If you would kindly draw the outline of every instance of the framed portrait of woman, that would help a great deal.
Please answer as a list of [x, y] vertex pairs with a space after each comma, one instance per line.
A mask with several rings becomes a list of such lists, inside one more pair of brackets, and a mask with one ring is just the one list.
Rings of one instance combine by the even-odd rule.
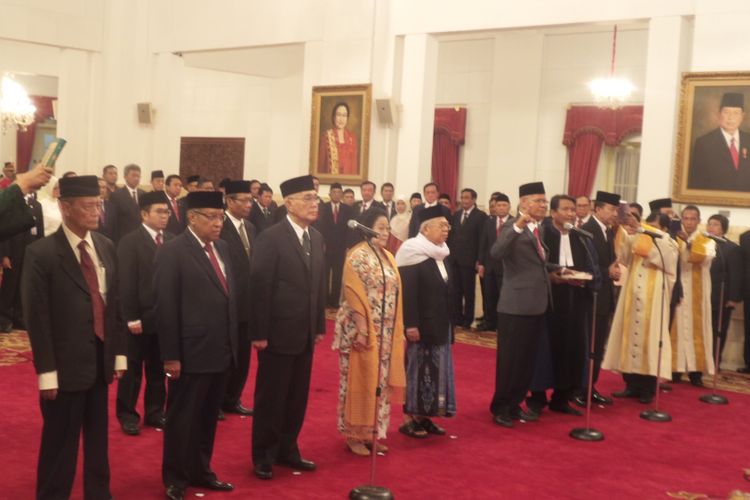
[[313, 86], [310, 151], [310, 173], [318, 177], [322, 183], [358, 184], [367, 178], [368, 166], [371, 97], [371, 84], [339, 86]]
[[682, 79], [680, 111], [673, 191], [673, 199], [678, 202], [724, 206], [750, 206], [750, 118], [746, 112], [750, 102], [750, 72], [717, 72], [713, 73], [684, 73]]

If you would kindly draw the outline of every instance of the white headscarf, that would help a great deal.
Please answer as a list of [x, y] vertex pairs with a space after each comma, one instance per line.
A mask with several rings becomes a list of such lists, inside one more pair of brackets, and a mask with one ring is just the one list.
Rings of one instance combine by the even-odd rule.
[[406, 266], [418, 264], [430, 258], [434, 259], [438, 262], [442, 261], [451, 253], [445, 241], [440, 245], [436, 245], [420, 233], [415, 237], [407, 239], [400, 247], [395, 257], [397, 266]]

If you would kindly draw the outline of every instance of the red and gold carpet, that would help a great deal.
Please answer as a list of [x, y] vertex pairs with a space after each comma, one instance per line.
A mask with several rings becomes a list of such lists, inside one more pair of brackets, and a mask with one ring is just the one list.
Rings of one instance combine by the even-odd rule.
[[[744, 468], [750, 466], [747, 454], [750, 395], [724, 391], [730, 400], [729, 406], [710, 406], [697, 401], [704, 391], [681, 383], [662, 398], [662, 408], [673, 416], [673, 423], [648, 423], [637, 416], [645, 408], [634, 400], [618, 401], [610, 408], [595, 408], [592, 425], [605, 433], [605, 440], [596, 444], [580, 442], [567, 437], [571, 428], [582, 425], [584, 419], [545, 412], [539, 422], [518, 425], [512, 431], [493, 425], [488, 409], [494, 382], [494, 351], [488, 335], [469, 332], [460, 334], [454, 349], [459, 414], [453, 419], [441, 421], [449, 436], [415, 440], [397, 433], [402, 411], [395, 409], [387, 442], [391, 451], [377, 462], [377, 483], [389, 487], [397, 498], [619, 499], [728, 498], [732, 490], [750, 490]], [[338, 375], [336, 353], [330, 350], [330, 336], [317, 348], [307, 418], [299, 441], [304, 456], [318, 462], [318, 472], [297, 474], [277, 467], [273, 481], [264, 482], [252, 477], [250, 458], [250, 419], [231, 416], [219, 426], [213, 464], [219, 478], [236, 484], [236, 491], [226, 494], [190, 489], [189, 497], [199, 492], [212, 499], [287, 498], [346, 498], [350, 489], [368, 481], [369, 460], [352, 455], [336, 431], [336, 407]], [[41, 421], [38, 408], [36, 382], [24, 334], [0, 335], [0, 398], [4, 410], [0, 436], [3, 479], [0, 498], [17, 499], [33, 497], [35, 470]], [[111, 387], [110, 448], [113, 497], [120, 499], [164, 498], [160, 477], [161, 433], [147, 427], [137, 438], [123, 435], [114, 416], [115, 386]], [[604, 372], [599, 389], [606, 394], [621, 387], [619, 376]], [[73, 498], [81, 498], [80, 462]], [[254, 381], [249, 381], [244, 400], [250, 403]]]

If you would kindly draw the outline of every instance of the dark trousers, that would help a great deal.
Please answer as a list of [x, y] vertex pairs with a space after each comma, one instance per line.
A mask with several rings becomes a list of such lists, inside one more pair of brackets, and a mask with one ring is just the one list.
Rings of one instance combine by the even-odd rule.
[[218, 373], [182, 373], [178, 379], [169, 381], [165, 429], [164, 433], [162, 475], [165, 486], [173, 485], [182, 488], [192, 485], [198, 485], [217, 479], [210, 467], [210, 463], [213, 450], [218, 415], [225, 391], [227, 372]]
[[497, 326], [497, 309], [502, 281], [502, 276], [497, 272], [486, 268], [482, 287], [484, 316], [484, 320], [490, 328], [495, 329]]
[[103, 376], [103, 346], [98, 339], [97, 360], [98, 372], [94, 385], [87, 390], [71, 392], [59, 390], [55, 400], [39, 399], [43, 420], [42, 433], [37, 472], [36, 499], [56, 499], [69, 498], [75, 477], [81, 431], [83, 432], [83, 471], [84, 499], [89, 500], [110, 499], [111, 495], [109, 488], [110, 476], [108, 457], [108, 387]]
[[136, 409], [137, 402], [140, 392], [144, 369], [146, 382], [144, 398], [144, 420], [150, 422], [157, 421], [163, 414], [166, 397], [166, 389], [165, 376], [159, 350], [158, 337], [154, 334], [142, 334], [138, 335], [128, 334], [128, 369], [118, 382], [116, 406], [116, 414], [120, 423], [132, 422], [137, 423], [140, 417]]
[[518, 406], [524, 399], [533, 379], [539, 339], [544, 328], [545, 315], [524, 316], [498, 313], [498, 325], [496, 367], [495, 391], [490, 408], [493, 415], [507, 415], [516, 410]]
[[468, 267], [455, 264], [453, 265], [455, 279], [454, 294], [454, 310], [456, 314], [456, 323], [468, 326], [473, 322], [474, 318], [475, 301], [476, 279], [476, 269], [472, 266]]
[[271, 465], [279, 461], [296, 461], [300, 456], [297, 439], [303, 425], [308, 397], [313, 354], [311, 349], [297, 355], [278, 354], [265, 350], [258, 353], [258, 367], [254, 399], [254, 412], [252, 435], [252, 457], [255, 464]]
[[555, 394], [559, 393], [561, 403], [567, 402], [568, 397], [581, 389], [586, 367], [587, 355], [589, 347], [586, 343], [589, 336], [591, 319], [591, 302], [589, 293], [586, 289], [565, 285], [552, 285], [554, 309], [548, 311], [547, 322], [555, 384]]
[[340, 298], [342, 279], [343, 268], [345, 259], [345, 253], [337, 252], [326, 252], [326, 268], [325, 281], [328, 285], [328, 298], [327, 305], [333, 307], [338, 307], [340, 302]]
[[[720, 338], [720, 353], [719, 357], [720, 363], [727, 336], [728, 329], [733, 309], [725, 307], [722, 313], [722, 324], [718, 325], [719, 319], [719, 312], [718, 307], [712, 307], [713, 348], [714, 346], [715, 348], [717, 336]], [[747, 346], [744, 347], [747, 351]]]
[[654, 376], [629, 373], [623, 373], [622, 377], [625, 382], [628, 389], [640, 396], [654, 396], [656, 388], [656, 377]]
[[[594, 355], [593, 382], [594, 386], [597, 383], [605, 350], [609, 335], [612, 315], [611, 313], [603, 314], [597, 313], [596, 318], [596, 329]], [[587, 345], [590, 338], [587, 341]]]
[[[746, 320], [744, 323], [744, 359], [746, 367], [750, 367], [750, 320]], [[750, 318], [750, 296], [745, 296], [743, 302], [744, 312], [745, 318]]]
[[238, 323], [238, 341], [237, 364], [230, 369], [225, 396], [223, 402], [224, 408], [232, 408], [241, 403], [241, 396], [244, 389], [249, 371], [251, 356], [251, 344], [249, 336], [248, 322], [244, 321]]
[[0, 287], [0, 323], [11, 323], [18, 326], [23, 324], [22, 319], [23, 317], [20, 292], [21, 273], [23, 262], [22, 256], [15, 254], [10, 256], [12, 268], [2, 270], [2, 284]]

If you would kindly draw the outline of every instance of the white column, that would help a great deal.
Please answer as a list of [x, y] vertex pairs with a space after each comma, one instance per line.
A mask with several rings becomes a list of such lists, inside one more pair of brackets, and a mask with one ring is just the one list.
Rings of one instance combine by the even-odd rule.
[[403, 50], [403, 66], [400, 98], [401, 102], [400, 121], [400, 129], [398, 135], [398, 151], [396, 159], [396, 176], [394, 182], [400, 191], [405, 193], [421, 190], [421, 186], [431, 179], [431, 167], [438, 54], [438, 42], [433, 36], [426, 34], [405, 36]]
[[181, 104], [183, 100], [183, 72], [184, 66], [182, 58], [171, 53], [164, 52], [153, 55], [153, 106], [155, 112], [153, 118], [153, 154], [150, 163], [154, 170], [163, 170], [166, 175], [179, 173], [180, 140], [181, 134]]
[[60, 53], [60, 69], [58, 86], [57, 135], [67, 140], [67, 144], [56, 165], [56, 171], [58, 175], [67, 170], [73, 170], [80, 174], [87, 174], [96, 173], [94, 166], [88, 164], [89, 144], [89, 133], [91, 109], [91, 68], [90, 53], [72, 49], [62, 49]]
[[650, 200], [669, 196], [672, 190], [675, 140], [675, 132], [677, 127], [681, 72], [689, 68], [691, 30], [688, 20], [679, 16], [652, 18], [649, 24], [646, 76], [644, 94], [644, 113], [642, 135], [642, 144], [638, 184], [638, 199], [643, 204]]

